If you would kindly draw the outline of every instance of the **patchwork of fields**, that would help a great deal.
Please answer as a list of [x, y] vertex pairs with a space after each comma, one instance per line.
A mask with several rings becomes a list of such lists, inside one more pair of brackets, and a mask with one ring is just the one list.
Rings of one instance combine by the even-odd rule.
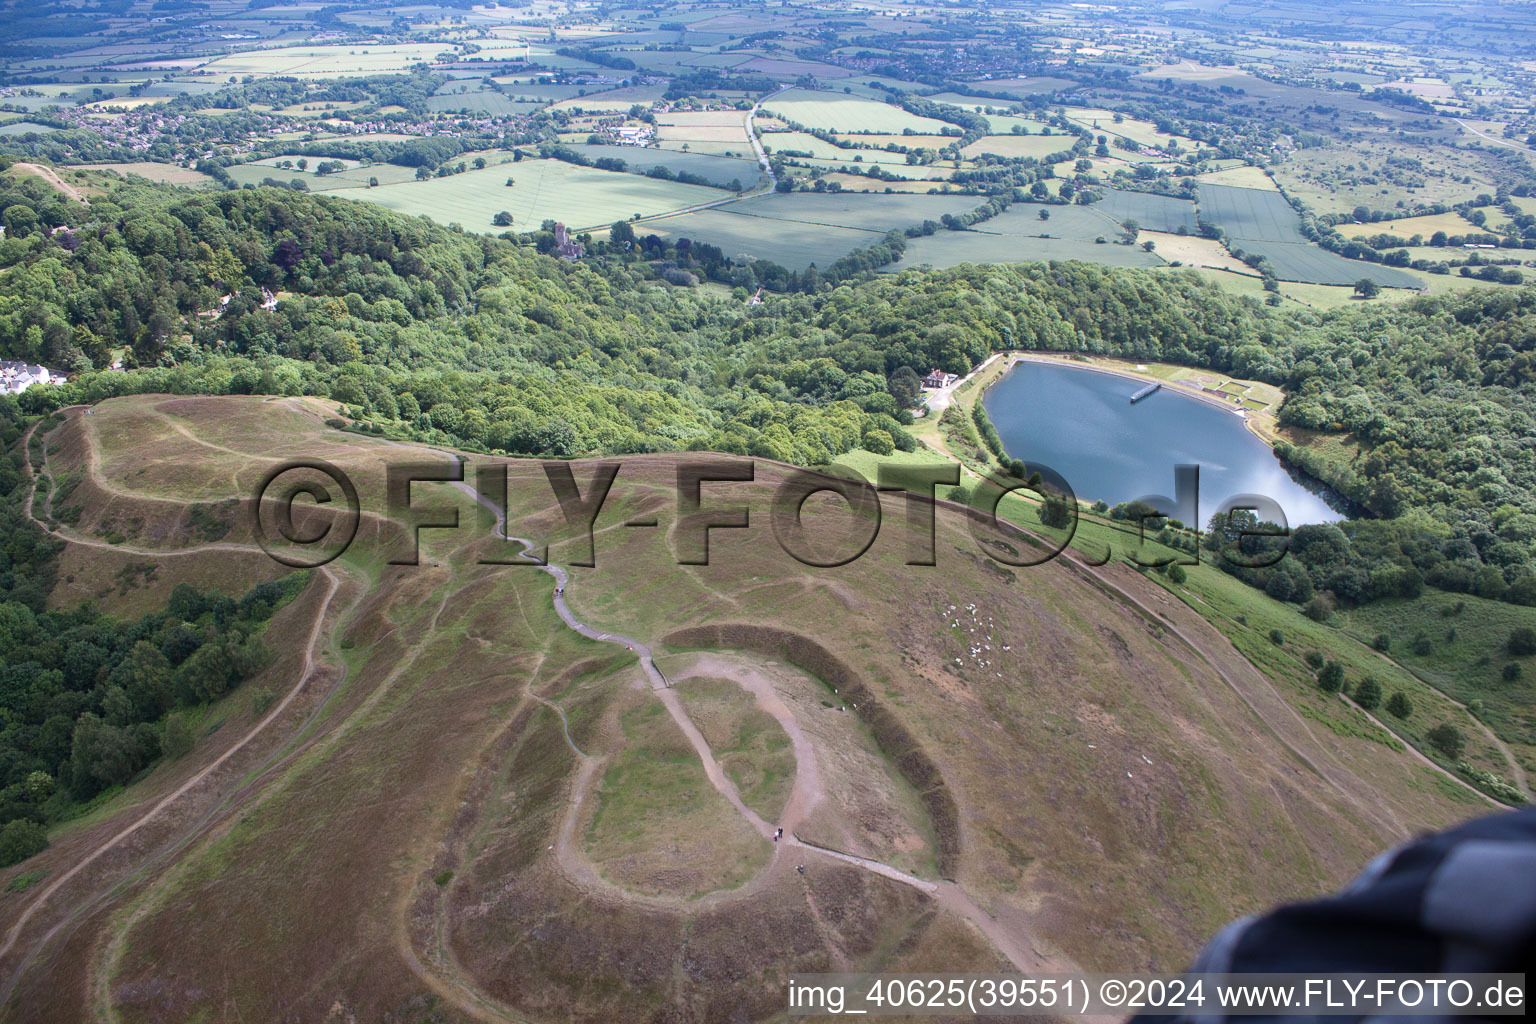
[[808, 128], [850, 133], [899, 134], [908, 129], [920, 134], [940, 134], [949, 124], [943, 121], [911, 114], [892, 104], [803, 89], [791, 89], [773, 97], [765, 104], [765, 109]]
[[761, 169], [756, 160], [674, 150], [613, 145], [582, 145], [576, 149], [582, 156], [594, 161], [605, 158], [624, 160], [630, 172], [643, 173], [657, 166], [665, 167], [674, 174], [681, 172], [697, 175], [718, 186], [725, 187], [734, 181], [739, 182], [741, 189], [750, 188], [758, 179]]
[[1077, 260], [1111, 266], [1155, 267], [1164, 263], [1159, 257], [1136, 246], [1097, 243], [1077, 237], [1055, 237], [1041, 238], [1020, 234], [1000, 234], [972, 230], [957, 232], [943, 232], [912, 240], [901, 263], [883, 268], [887, 273], [922, 265], [944, 268], [966, 263], [1014, 263], [1036, 261]]
[[856, 195], [831, 193], [771, 193], [732, 202], [713, 209], [649, 221], [642, 230], [667, 237], [686, 237], [718, 246], [729, 256], [746, 255], [770, 261], [800, 272], [814, 264], [822, 268], [854, 249], [878, 243], [886, 232], [973, 209], [976, 197], [905, 194]]
[[773, 262], [795, 271], [803, 271], [813, 264], [825, 267], [852, 250], [879, 242], [883, 232], [794, 221], [783, 221], [731, 212], [722, 207], [648, 221], [636, 229], [643, 233], [652, 233], [670, 239], [685, 237], [717, 246], [729, 256], [744, 256]]
[[1348, 285], [1367, 277], [1383, 287], [1421, 289], [1425, 284], [1419, 277], [1398, 269], [1349, 259], [1323, 249], [1308, 241], [1301, 233], [1298, 214], [1278, 191], [1201, 183], [1199, 187], [1201, 218], [1224, 229], [1230, 250], [1259, 255], [1268, 261], [1278, 279], [1319, 284]]
[[940, 268], [966, 263], [1008, 263], [1057, 260], [1079, 260], [1113, 266], [1159, 266], [1165, 261], [1135, 245], [1115, 244], [1114, 239], [1122, 234], [1119, 223], [1095, 206], [1016, 204], [1003, 213], [966, 231], [944, 231], [911, 240], [903, 264], [886, 270], [925, 264]]

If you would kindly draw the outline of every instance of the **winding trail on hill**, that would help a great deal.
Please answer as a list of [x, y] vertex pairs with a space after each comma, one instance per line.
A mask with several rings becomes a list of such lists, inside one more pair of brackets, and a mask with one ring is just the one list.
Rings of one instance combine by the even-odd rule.
[[[260, 734], [285, 711], [304, 689], [316, 667], [316, 651], [331, 604], [340, 586], [339, 577], [327, 567], [319, 571], [326, 581], [327, 589], [308, 636], [297, 681], [257, 724], [215, 759], [158, 801], [147, 811], [122, 828], [53, 880], [35, 896], [9, 928], [0, 947], [0, 959], [10, 953], [26, 925], [50, 898], [90, 865], [140, 830], [172, 804], [204, 781]], [[42, 530], [67, 542], [120, 551], [125, 547], [84, 540], [60, 532], [33, 518]], [[32, 484], [27, 507], [30, 514], [36, 491], [37, 476], [29, 457], [25, 462]], [[61, 921], [38, 944], [39, 948], [63, 925]], [[154, 555], [163, 553], [145, 549], [141, 554]], [[5, 986], [7, 995], [14, 982], [14, 978]], [[237, 545], [209, 545], [228, 549]], [[31, 430], [22, 444], [30, 440]]]
[[42, 178], [55, 189], [71, 199], [83, 204], [89, 203], [86, 196], [77, 189], [64, 181], [54, 169], [45, 165], [29, 162], [18, 162], [12, 165], [16, 169], [34, 174]]
[[[777, 828], [783, 827], [785, 834], [774, 846], [773, 860], [761, 877], [792, 848], [854, 866], [916, 889], [934, 898], [940, 905], [971, 922], [1017, 970], [1034, 972], [1074, 970], [1074, 965], [1063, 958], [1040, 953], [1031, 936], [1019, 936], [979, 906], [953, 881], [933, 882], [902, 871], [882, 862], [810, 843], [796, 835], [795, 828], [823, 795], [813, 746], [797, 721], [767, 683], [743, 686], [756, 697], [758, 706], [773, 716], [790, 739], [796, 760], [796, 779], [778, 825], [770, 823], [746, 804], [655, 662], [651, 646], [635, 638], [595, 628], [576, 618], [564, 597], [570, 574], [560, 565], [544, 563], [539, 566], [555, 580], [554, 608], [568, 628], [593, 641], [622, 645], [636, 656], [651, 688], [695, 750], [711, 784], [764, 839], [772, 841]], [[599, 760], [584, 755], [557, 842], [558, 862], [588, 886], [611, 889], [576, 852], [575, 832], [582, 800], [595, 778]], [[496, 517], [496, 534], [523, 547], [525, 556], [532, 557], [534, 541], [507, 533], [506, 512], [464, 481], [453, 484]], [[457, 456], [439, 449], [429, 449], [456, 460]], [[742, 887], [723, 895], [741, 895]]]

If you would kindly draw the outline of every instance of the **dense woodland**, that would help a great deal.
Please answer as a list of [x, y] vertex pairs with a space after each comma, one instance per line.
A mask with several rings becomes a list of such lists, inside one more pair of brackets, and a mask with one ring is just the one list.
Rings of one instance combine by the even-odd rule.
[[133, 621], [119, 620], [84, 605], [74, 610], [50, 610], [45, 603], [54, 579], [56, 553], [60, 546], [28, 515], [28, 452], [17, 442], [31, 422], [12, 396], [0, 396], [0, 437], [9, 452], [0, 465], [0, 866], [13, 864], [46, 846], [44, 824], [77, 811], [82, 803], [127, 782], [163, 756], [176, 757], [192, 747], [199, 711], [266, 665], [262, 634], [270, 615], [299, 592], [308, 578], [302, 573], [256, 587], [239, 599], [177, 586], [166, 609]]
[[[688, 287], [719, 254], [713, 247], [617, 236], [576, 264], [551, 257], [548, 231], [491, 239], [361, 204], [266, 187], [204, 194], [127, 184], [85, 206], [68, 201], [31, 175], [2, 179], [0, 353], [81, 372], [68, 387], [24, 394], [26, 410], [140, 390], [330, 395], [372, 430], [484, 450], [545, 457], [705, 448], [815, 465], [856, 447], [909, 449], [913, 376], [935, 366], [961, 373], [993, 350], [1013, 348], [1102, 353], [1207, 367], [1284, 386], [1283, 425], [1325, 441], [1281, 451], [1370, 514], [1328, 533], [1329, 543], [1254, 581], [1276, 596], [1305, 603], [1322, 591], [1347, 604], [1430, 585], [1525, 603], [1536, 603], [1536, 426], [1531, 417], [1536, 357], [1536, 290], [1485, 291], [1329, 312], [1283, 312], [1221, 291], [1191, 274], [1114, 269], [1075, 263], [974, 266], [874, 275], [869, 268], [902, 257], [899, 234], [882, 251], [751, 306], [742, 287], [731, 296]], [[128, 372], [104, 370], [119, 357]], [[265, 309], [263, 288], [279, 300]]]

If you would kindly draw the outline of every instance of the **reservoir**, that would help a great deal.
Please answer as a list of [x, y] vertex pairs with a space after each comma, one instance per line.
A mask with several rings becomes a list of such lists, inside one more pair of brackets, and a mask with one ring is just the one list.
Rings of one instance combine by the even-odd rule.
[[1279, 502], [1291, 527], [1346, 518], [1312, 489], [1292, 477], [1269, 446], [1251, 433], [1237, 413], [1166, 387], [1130, 402], [1147, 385], [1141, 380], [1088, 368], [1022, 361], [987, 391], [983, 404], [1011, 457], [1051, 467], [1065, 478], [1079, 499], [1115, 504], [1157, 494], [1175, 498], [1175, 465], [1200, 465], [1199, 525], [1203, 527], [1222, 502], [1239, 494], [1262, 494]]

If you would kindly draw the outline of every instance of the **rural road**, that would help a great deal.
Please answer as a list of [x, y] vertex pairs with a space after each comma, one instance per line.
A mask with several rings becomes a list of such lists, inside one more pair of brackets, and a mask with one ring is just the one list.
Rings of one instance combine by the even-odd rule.
[[955, 392], [1004, 356], [1003, 352], [995, 352], [964, 376], [945, 387], [929, 390], [923, 402], [933, 414], [940, 413], [952, 403]]
[[1486, 141], [1492, 142], [1506, 148], [1510, 148], [1527, 153], [1533, 152], [1530, 148], [1512, 140], [1488, 134], [1476, 128], [1459, 118], [1455, 118], [1456, 123], [1466, 130]]
[[[790, 88], [785, 86], [757, 101], [745, 117], [746, 131], [763, 173], [768, 174], [769, 182], [766, 187], [749, 190], [723, 199], [667, 211], [638, 218], [630, 223], [645, 223], [719, 207], [747, 199], [774, 193], [777, 182], [765, 149], [753, 129], [753, 122], [763, 101]], [[609, 225], [595, 225], [575, 230], [599, 230]]]

